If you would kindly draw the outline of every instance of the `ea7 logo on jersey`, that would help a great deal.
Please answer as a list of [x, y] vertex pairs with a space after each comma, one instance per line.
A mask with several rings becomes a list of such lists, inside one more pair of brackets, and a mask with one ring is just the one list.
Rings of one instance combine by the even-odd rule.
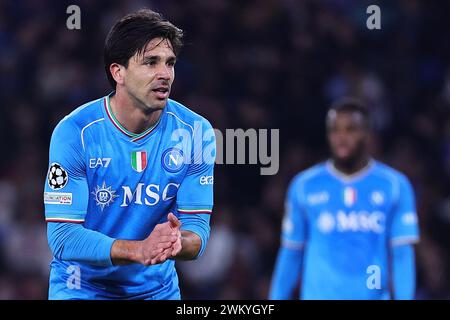
[[107, 168], [109, 166], [111, 159], [112, 158], [90, 158], [89, 161], [89, 168], [103, 167]]
[[47, 179], [49, 187], [54, 190], [58, 190], [64, 188], [66, 185], [68, 181], [68, 175], [64, 168], [59, 164], [57, 163], [52, 163], [50, 166], [48, 174], [48, 179]]
[[325, 191], [324, 191], [316, 193], [312, 194], [311, 194], [307, 196], [307, 200], [310, 205], [316, 205], [326, 203], [329, 201], [329, 193]]

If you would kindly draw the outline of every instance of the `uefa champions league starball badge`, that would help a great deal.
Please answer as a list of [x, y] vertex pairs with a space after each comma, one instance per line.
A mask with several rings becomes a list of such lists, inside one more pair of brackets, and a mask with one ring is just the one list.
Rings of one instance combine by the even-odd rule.
[[47, 181], [50, 188], [54, 190], [59, 190], [65, 187], [66, 186], [69, 179], [68, 175], [65, 169], [58, 163], [52, 163], [49, 168], [48, 177]]

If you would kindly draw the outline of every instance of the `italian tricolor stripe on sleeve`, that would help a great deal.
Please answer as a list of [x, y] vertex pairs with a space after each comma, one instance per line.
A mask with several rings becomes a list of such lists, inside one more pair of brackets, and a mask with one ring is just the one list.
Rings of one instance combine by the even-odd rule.
[[210, 214], [212, 213], [212, 209], [183, 209], [179, 208], [178, 211], [179, 213], [188, 214], [200, 214], [198, 213]]

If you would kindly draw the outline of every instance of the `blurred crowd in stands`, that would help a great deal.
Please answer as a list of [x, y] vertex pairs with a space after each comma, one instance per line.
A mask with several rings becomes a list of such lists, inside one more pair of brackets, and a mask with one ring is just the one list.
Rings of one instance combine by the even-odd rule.
[[[340, 0], [250, 0], [92, 1], [0, 0], [0, 299], [47, 299], [50, 252], [47, 245], [42, 196], [47, 167], [49, 141], [52, 130], [61, 118], [80, 105], [111, 92], [103, 68], [103, 45], [106, 34], [117, 18], [143, 7], [156, 10], [185, 31], [185, 46], [176, 64], [176, 78], [171, 97], [185, 104], [204, 116], [218, 129], [237, 128], [257, 128], [280, 129], [280, 171], [274, 176], [260, 176], [259, 165], [217, 165], [215, 172], [215, 200], [211, 236], [206, 252], [198, 261], [178, 263], [183, 298], [191, 299], [266, 299], [278, 247], [285, 192], [288, 183], [295, 173], [327, 158], [324, 118], [330, 102], [344, 95], [356, 96], [366, 101], [373, 115], [375, 133], [373, 143], [374, 157], [404, 172], [412, 182], [416, 193], [422, 240], [417, 246], [417, 299], [450, 298], [450, 23], [447, 16], [450, 11], [450, 2], [409, 0], [387, 1]], [[382, 17], [381, 30], [368, 30], [366, 9], [369, 4], [380, 4]], [[67, 30], [66, 7], [75, 3], [81, 8], [81, 30]]]

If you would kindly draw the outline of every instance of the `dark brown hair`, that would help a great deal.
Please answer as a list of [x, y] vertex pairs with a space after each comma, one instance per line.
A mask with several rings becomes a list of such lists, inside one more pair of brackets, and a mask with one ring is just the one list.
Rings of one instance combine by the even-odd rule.
[[104, 49], [104, 64], [106, 75], [111, 86], [115, 89], [116, 83], [111, 74], [109, 66], [113, 63], [117, 63], [128, 67], [129, 59], [137, 53], [141, 53], [152, 39], [157, 38], [169, 39], [176, 56], [181, 49], [182, 43], [183, 31], [165, 19], [158, 13], [148, 9], [141, 9], [135, 13], [129, 14], [118, 21], [110, 30], [106, 38]]

